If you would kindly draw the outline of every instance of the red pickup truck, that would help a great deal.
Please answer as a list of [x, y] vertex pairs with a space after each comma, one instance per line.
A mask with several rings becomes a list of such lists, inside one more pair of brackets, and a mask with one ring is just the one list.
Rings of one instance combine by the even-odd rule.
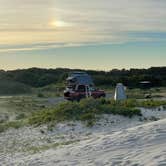
[[105, 97], [106, 95], [104, 91], [103, 90], [99, 90], [91, 87], [88, 85], [77, 85], [75, 89], [75, 90], [68, 88], [64, 91], [64, 98], [71, 101], [76, 101], [74, 100], [78, 101], [82, 99], [82, 98], [91, 97], [91, 96], [96, 99], [96, 98]]
[[66, 80], [66, 90], [64, 92], [64, 97], [65, 99], [73, 101], [76, 100], [78, 101], [83, 98], [90, 97], [96, 98], [105, 97], [105, 92], [101, 90], [96, 89], [94, 85], [93, 81], [90, 75], [85, 72], [71, 72]]

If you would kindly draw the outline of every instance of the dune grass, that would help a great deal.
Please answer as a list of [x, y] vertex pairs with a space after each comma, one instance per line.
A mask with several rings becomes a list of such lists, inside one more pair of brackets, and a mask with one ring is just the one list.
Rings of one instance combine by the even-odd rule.
[[166, 105], [166, 101], [164, 100], [154, 100], [150, 99], [144, 100], [129, 99], [127, 100], [126, 100], [120, 103], [124, 106], [127, 107], [140, 107], [149, 108], [153, 108], [161, 106], [165, 107]]
[[117, 101], [101, 98], [103, 99], [97, 99], [97, 100], [90, 98], [86, 99], [84, 99], [79, 102], [64, 102], [57, 105], [51, 108], [44, 109], [37, 111], [34, 112], [27, 117], [24, 116], [20, 116], [17, 120], [3, 123], [0, 123], [0, 132], [2, 132], [10, 128], [19, 128], [23, 126], [27, 126], [32, 125], [37, 126], [45, 124], [51, 124], [51, 123], [55, 124], [60, 122], [71, 121], [79, 121], [83, 122], [87, 124], [87, 126], [93, 126], [98, 119], [102, 117], [101, 115], [104, 114], [109, 114], [120, 115], [132, 118], [134, 115], [141, 116], [141, 110], [136, 108], [142, 107], [147, 108], [152, 108], [162, 106], [166, 109], [166, 101], [152, 100], [133, 100]]
[[138, 106], [140, 107], [151, 108], [162, 106], [165, 107], [166, 105], [166, 101], [164, 100], [143, 100], [145, 101], [138, 102]]
[[86, 122], [90, 125], [93, 125], [97, 119], [102, 114], [117, 114], [129, 117], [131, 117], [135, 115], [141, 115], [141, 111], [132, 107], [127, 106], [120, 102], [118, 103], [110, 100], [102, 99], [95, 100], [91, 98], [87, 99], [84, 99], [79, 102], [65, 102], [60, 104], [54, 108], [49, 109], [41, 111], [35, 113], [30, 117], [28, 119], [28, 123], [32, 125], [39, 125], [51, 122], [53, 121], [57, 123], [59, 122], [72, 120], [73, 121], [82, 121]]
[[2, 123], [0, 123], [0, 132], [3, 132], [10, 128], [14, 128], [17, 129], [21, 127], [25, 126], [29, 123], [27, 123], [27, 119], [23, 119], [25, 120], [19, 120], [13, 121]]
[[51, 148], [54, 149], [60, 146], [64, 146], [80, 142], [80, 140], [71, 140], [69, 141], [59, 142], [46, 145], [38, 146], [34, 146], [26, 148], [25, 148], [24, 152], [29, 152], [33, 154], [40, 152], [45, 151]]

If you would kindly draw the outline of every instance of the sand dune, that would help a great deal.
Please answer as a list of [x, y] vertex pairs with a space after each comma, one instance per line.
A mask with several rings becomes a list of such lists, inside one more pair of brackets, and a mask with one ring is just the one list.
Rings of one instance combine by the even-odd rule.
[[[76, 125], [73, 129], [69, 126], [63, 125], [59, 125], [52, 133], [48, 133], [42, 136], [37, 129], [30, 129], [28, 134], [28, 129], [24, 129], [24, 133], [20, 128], [20, 133], [22, 132], [24, 136], [24, 141], [31, 132], [32, 136], [26, 139], [32, 138], [32, 143], [36, 141], [39, 144], [43, 145], [42, 138], [46, 137], [51, 139], [56, 136], [61, 132], [63, 135], [63, 141], [75, 140], [73, 142], [68, 144], [56, 147], [49, 148], [45, 150], [32, 154], [19, 152], [5, 153], [1, 154], [0, 159], [2, 165], [47, 165], [49, 166], [58, 165], [62, 166], [67, 165], [76, 166], [81, 165], [85, 166], [98, 165], [98, 166], [107, 165], [117, 166], [122, 165], [126, 166], [130, 165], [134, 166], [138, 165], [157, 166], [155, 165], [166, 166], [166, 118], [157, 121], [141, 122], [136, 118], [132, 119], [124, 118], [119, 116], [115, 116], [109, 119], [118, 121], [114, 122], [116, 123], [109, 126], [108, 125], [104, 125], [100, 127], [95, 126], [91, 129], [87, 129], [80, 124]], [[1, 135], [1, 139], [4, 139], [5, 135]], [[5, 134], [9, 135], [9, 133], [14, 131], [9, 131]], [[23, 141], [20, 134], [20, 142]], [[18, 138], [14, 140], [18, 142]], [[55, 138], [51, 141], [56, 141]], [[160, 113], [157, 111], [156, 115]], [[162, 115], [163, 113], [160, 111]], [[115, 129], [114, 124], [116, 127]]]

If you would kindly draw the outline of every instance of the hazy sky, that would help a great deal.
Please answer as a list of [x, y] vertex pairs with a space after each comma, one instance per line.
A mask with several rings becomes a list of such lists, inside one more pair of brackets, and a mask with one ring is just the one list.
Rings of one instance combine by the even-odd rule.
[[131, 68], [135, 67], [140, 68], [154, 66], [166, 66], [166, 0], [0, 0], [0, 69], [10, 69], [34, 67], [45, 67], [49, 68], [62, 67], [108, 70], [114, 68]]

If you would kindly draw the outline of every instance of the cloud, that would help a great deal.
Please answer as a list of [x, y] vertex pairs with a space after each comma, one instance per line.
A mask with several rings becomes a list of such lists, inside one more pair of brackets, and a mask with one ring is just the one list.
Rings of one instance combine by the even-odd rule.
[[86, 42], [88, 43], [41, 43], [21, 45], [0, 45], [0, 53], [4, 53], [17, 52], [31, 51], [40, 50], [46, 50], [58, 48], [67, 47], [74, 47], [87, 46], [87, 45], [91, 46], [95, 45], [99, 45], [102, 43], [90, 43]]
[[[64, 0], [4, 0], [0, 0], [1, 5], [0, 8], [0, 34], [5, 31], [16, 32], [24, 32], [11, 37], [12, 39], [8, 36], [8, 41], [19, 42], [26, 42], [26, 33], [30, 31], [29, 35], [32, 35], [32, 43], [41, 42], [59, 42], [68, 44], [69, 43], [77, 43], [78, 45], [81, 43], [101, 43], [107, 42], [111, 43], [135, 41], [154, 40], [158, 41], [159, 40], [163, 41], [162, 36], [150, 35], [149, 33], [166, 33], [166, 1], [164, 0], [102, 0], [90, 0], [92, 1], [84, 0]], [[71, 23], [74, 27], [67, 27], [59, 29], [50, 26], [49, 21], [58, 20]], [[0, 38], [0, 43], [4, 43], [4, 38]], [[25, 35], [25, 39], [21, 37], [18, 35]], [[21, 40], [14, 40], [14, 38], [21, 38]], [[40, 37], [33, 38], [34, 34]]]

